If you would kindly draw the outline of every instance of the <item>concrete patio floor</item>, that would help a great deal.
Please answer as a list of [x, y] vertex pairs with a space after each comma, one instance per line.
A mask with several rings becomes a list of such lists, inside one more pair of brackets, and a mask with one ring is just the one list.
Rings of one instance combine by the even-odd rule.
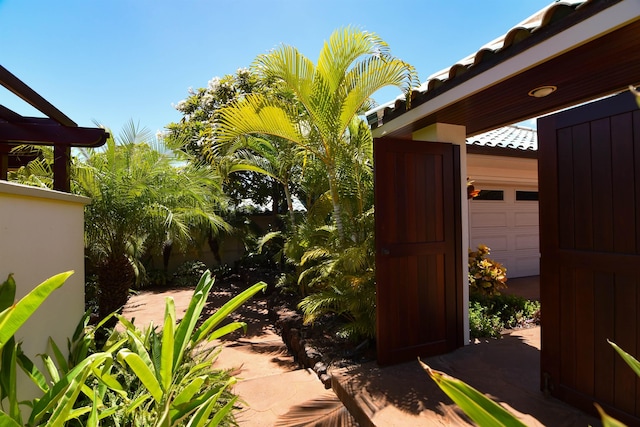
[[[554, 398], [545, 396], [540, 389], [540, 326], [511, 332], [498, 339], [478, 340], [474, 343], [448, 354], [421, 359], [428, 365], [466, 382], [512, 411], [528, 426], [600, 426], [600, 421]], [[456, 426], [473, 425], [437, 386], [422, 369], [417, 361], [382, 368], [373, 361], [350, 369], [333, 371], [333, 389], [361, 426]], [[539, 276], [510, 279], [505, 293], [518, 295], [528, 299], [539, 300]]]
[[[216, 363], [217, 368], [232, 369], [239, 379], [235, 389], [246, 404], [236, 419], [240, 426], [314, 425], [319, 426], [457, 426], [472, 425], [420, 367], [417, 361], [388, 367], [380, 367], [374, 362], [331, 371], [333, 391], [325, 389], [315, 374], [309, 370], [301, 369], [292, 358], [268, 319], [266, 307], [257, 302], [238, 314], [250, 324], [248, 334], [221, 343], [224, 347]], [[449, 354], [423, 359], [428, 365], [465, 381], [517, 413], [527, 426], [600, 426], [600, 421], [541, 393], [539, 385], [540, 359], [540, 327], [511, 332], [501, 339], [479, 341]], [[175, 298], [178, 318], [182, 317], [192, 292], [189, 288], [162, 292], [145, 292], [131, 298], [124, 311], [126, 317], [136, 317], [136, 324], [143, 325], [152, 320], [156, 325], [161, 322], [166, 295]], [[509, 279], [507, 292], [539, 300], [539, 277]], [[336, 413], [344, 411], [336, 394], [353, 416], [334, 417], [325, 422], [292, 424], [296, 419], [304, 420], [305, 411], [310, 413], [320, 408]]]

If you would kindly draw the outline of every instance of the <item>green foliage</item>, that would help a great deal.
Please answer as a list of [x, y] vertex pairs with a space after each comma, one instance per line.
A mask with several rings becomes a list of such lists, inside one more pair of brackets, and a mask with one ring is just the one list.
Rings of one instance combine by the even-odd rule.
[[469, 311], [470, 330], [472, 337], [499, 337], [504, 329], [511, 329], [525, 326], [531, 323], [537, 323], [539, 320], [540, 303], [517, 296], [504, 294], [489, 296], [476, 293], [470, 294]]
[[[375, 337], [376, 312], [375, 265], [375, 245], [373, 233], [365, 234], [355, 233], [356, 236], [362, 236], [362, 240], [353, 241], [346, 244], [340, 242], [336, 229], [321, 228], [319, 233], [312, 236], [316, 239], [302, 254], [299, 264], [303, 269], [298, 278], [298, 285], [311, 291], [298, 305], [303, 311], [305, 323], [311, 323], [327, 313], [337, 314], [346, 321], [337, 332], [340, 336], [354, 340]], [[373, 228], [373, 209], [356, 219], [354, 230]]]
[[490, 250], [486, 245], [479, 245], [476, 251], [469, 250], [469, 272], [468, 276], [470, 289], [471, 293], [478, 293], [486, 295], [499, 295], [501, 289], [505, 289], [507, 280], [506, 269], [503, 265], [489, 258]]
[[[182, 320], [176, 324], [175, 306], [169, 297], [166, 302], [164, 323], [161, 333], [156, 333], [151, 324], [145, 331], [141, 331], [121, 316], [117, 315], [125, 329], [126, 341], [118, 351], [116, 359], [121, 368], [133, 373], [145, 392], [138, 394], [134, 400], [124, 401], [126, 420], [134, 425], [146, 425], [165, 426], [182, 425], [187, 420], [209, 424], [219, 420], [222, 414], [229, 414], [236, 399], [228, 393], [228, 389], [236, 380], [211, 369], [211, 354], [216, 349], [202, 345], [237, 329], [247, 327], [243, 322], [234, 322], [218, 328], [223, 319], [253, 295], [266, 287], [265, 283], [259, 283], [249, 288], [231, 300], [200, 325], [197, 324], [215, 280], [206, 272], [196, 287], [191, 301]], [[119, 336], [113, 336], [109, 342], [117, 340]]]
[[[107, 426], [134, 425], [157, 426], [228, 425], [233, 422], [232, 411], [236, 398], [228, 390], [235, 380], [226, 373], [211, 369], [212, 355], [216, 349], [207, 343], [237, 329], [247, 327], [243, 322], [233, 322], [220, 327], [223, 320], [249, 298], [267, 286], [260, 282], [238, 295], [201, 323], [199, 319], [214, 281], [209, 272], [205, 272], [198, 284], [182, 321], [177, 322], [172, 298], [167, 298], [163, 329], [157, 333], [151, 324], [143, 332], [118, 314], [123, 332], [114, 331], [101, 349], [97, 349], [96, 334], [106, 320], [95, 326], [88, 326], [89, 312], [84, 316], [68, 345], [68, 357], [64, 356], [58, 345], [50, 339], [50, 352], [40, 356], [45, 370], [41, 372], [32, 361], [22, 353], [12, 336], [1, 341], [0, 402], [2, 406], [0, 413], [0, 424], [10, 426], [60, 425]], [[5, 335], [16, 329], [33, 313], [50, 292], [60, 286], [70, 273], [52, 277], [14, 305], [15, 285], [11, 276], [0, 288], [0, 307], [8, 307], [0, 313], [3, 324], [0, 334]], [[18, 365], [41, 391], [43, 395], [26, 404], [31, 410], [27, 421], [23, 424], [23, 412], [17, 399], [15, 375]]]
[[464, 382], [439, 371], [434, 370], [419, 360], [419, 362], [423, 368], [436, 383], [477, 425], [484, 427], [525, 427], [525, 424], [519, 420], [510, 412]]
[[[464, 382], [439, 371], [434, 370], [419, 360], [418, 361], [423, 368], [436, 383], [460, 408], [466, 414], [479, 426], [483, 427], [506, 426], [525, 426], [522, 422], [512, 413], [494, 402], [486, 396]], [[629, 367], [640, 377], [640, 362], [635, 358], [614, 343], [608, 340], [609, 343], [622, 358]], [[603, 410], [601, 406], [596, 403], [594, 404], [600, 415], [603, 427], [624, 427], [627, 425], [610, 416]]]
[[375, 34], [348, 27], [334, 32], [321, 51], [317, 63], [313, 63], [294, 47], [284, 46], [256, 58], [254, 69], [261, 78], [279, 83], [295, 96], [293, 100], [263, 93], [251, 93], [219, 109], [217, 136], [222, 143], [231, 144], [246, 137], [268, 135], [287, 140], [304, 154], [305, 163], [309, 160], [322, 163], [328, 182], [329, 194], [333, 209], [333, 219], [340, 239], [345, 240], [348, 235], [344, 226], [349, 222], [344, 216], [340, 193], [340, 184], [348, 181], [342, 178], [351, 172], [346, 168], [341, 168], [339, 158], [354, 157], [354, 145], [350, 137], [360, 135], [353, 123], [360, 121], [357, 116], [367, 107], [371, 106], [371, 95], [384, 86], [398, 86], [408, 93], [417, 81], [415, 70], [409, 65], [391, 55], [387, 44]]
[[[18, 402], [16, 376], [18, 366], [22, 366], [25, 371], [43, 391], [44, 395], [30, 403], [31, 413], [25, 425], [29, 426], [42, 425], [44, 421], [49, 425], [60, 425], [74, 418], [77, 410], [74, 406], [80, 394], [81, 387], [93, 370], [106, 361], [111, 356], [105, 353], [98, 353], [86, 358], [72, 369], [67, 370], [64, 375], [56, 375], [51, 385], [45, 381], [44, 377], [24, 355], [15, 340], [14, 334], [33, 314], [52, 292], [62, 286], [72, 272], [67, 272], [53, 276], [37, 286], [21, 299], [14, 304], [16, 285], [11, 275], [0, 287], [0, 351], [1, 368], [0, 373], [0, 420], [3, 425], [23, 425], [22, 402]], [[45, 359], [45, 364], [50, 365], [50, 359]], [[4, 403], [8, 405], [8, 414], [5, 410]]]
[[179, 287], [186, 287], [198, 285], [199, 280], [207, 270], [207, 266], [203, 262], [195, 260], [192, 260], [183, 262], [172, 275], [171, 285]]
[[215, 235], [229, 229], [228, 224], [215, 212], [224, 201], [219, 178], [210, 168], [191, 162], [184, 152], [153, 141], [149, 132], [130, 123], [118, 140], [110, 138], [103, 149], [82, 151], [83, 162], [75, 161], [76, 178], [73, 191], [92, 198], [92, 202], [85, 210], [85, 240], [90, 269], [96, 272], [99, 286], [100, 317], [104, 317], [121, 307], [126, 301], [129, 289], [141, 281], [145, 271], [141, 259], [148, 255], [159, 255], [168, 243], [174, 251], [184, 251], [190, 248], [198, 235]]

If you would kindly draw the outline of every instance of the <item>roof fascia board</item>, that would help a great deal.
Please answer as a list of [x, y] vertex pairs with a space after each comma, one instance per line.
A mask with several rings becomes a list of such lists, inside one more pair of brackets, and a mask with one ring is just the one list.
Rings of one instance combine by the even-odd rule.
[[535, 45], [523, 52], [450, 89], [438, 96], [402, 114], [372, 131], [374, 137], [378, 138], [392, 133], [410, 125], [421, 118], [434, 113], [467, 97], [497, 84], [549, 60], [640, 19], [640, 0], [624, 0]]

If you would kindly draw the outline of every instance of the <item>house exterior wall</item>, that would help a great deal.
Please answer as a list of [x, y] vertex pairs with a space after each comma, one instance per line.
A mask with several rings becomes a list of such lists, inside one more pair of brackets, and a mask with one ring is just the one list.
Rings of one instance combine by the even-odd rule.
[[507, 276], [511, 278], [538, 275], [540, 262], [538, 206], [538, 200], [520, 200], [516, 195], [518, 191], [538, 192], [537, 159], [473, 154], [468, 154], [468, 178], [474, 182], [475, 190], [496, 190], [503, 193], [503, 200], [469, 200], [469, 209], [470, 248], [474, 249], [480, 244], [487, 245], [491, 250], [490, 257], [506, 266]]
[[468, 176], [477, 186], [481, 184], [527, 184], [537, 186], [538, 180], [537, 159], [473, 154], [468, 153], [467, 156], [467, 170]]
[[66, 350], [66, 341], [73, 333], [84, 312], [84, 207], [90, 200], [86, 198], [49, 190], [0, 181], [0, 280], [4, 281], [12, 272], [17, 285], [17, 299], [21, 298], [37, 285], [53, 275], [70, 270], [76, 271], [60, 289], [56, 290], [17, 333], [16, 339], [23, 342], [22, 348], [29, 357], [46, 351], [48, 338], [52, 337], [62, 350]]

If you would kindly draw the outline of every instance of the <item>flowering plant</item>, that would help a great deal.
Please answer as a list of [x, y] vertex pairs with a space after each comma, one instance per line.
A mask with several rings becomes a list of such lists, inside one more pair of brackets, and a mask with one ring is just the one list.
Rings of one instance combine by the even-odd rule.
[[506, 281], [507, 281], [506, 268], [501, 264], [489, 258], [490, 248], [482, 244], [478, 246], [476, 251], [469, 250], [469, 284], [471, 292], [477, 292], [486, 295], [500, 295], [499, 290], [507, 288]]

